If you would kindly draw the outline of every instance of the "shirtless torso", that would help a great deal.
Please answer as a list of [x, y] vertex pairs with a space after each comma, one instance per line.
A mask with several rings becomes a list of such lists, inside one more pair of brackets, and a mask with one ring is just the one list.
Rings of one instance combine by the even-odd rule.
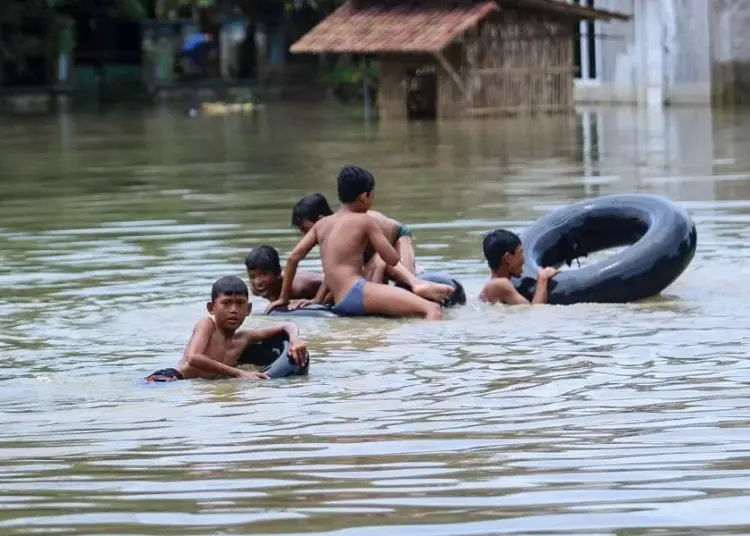
[[387, 285], [366, 282], [362, 275], [363, 267], [363, 254], [369, 243], [389, 267], [400, 265], [399, 253], [388, 240], [377, 221], [366, 213], [351, 211], [343, 205], [336, 213], [318, 220], [290, 254], [284, 272], [284, 283], [279, 300], [269, 305], [268, 311], [288, 303], [291, 292], [291, 282], [295, 276], [297, 266], [315, 245], [319, 245], [324, 275], [324, 286], [333, 294], [334, 312], [348, 316], [362, 316], [368, 314], [382, 314], [388, 316], [420, 316], [431, 319], [442, 318], [438, 301], [432, 302], [423, 296], [445, 297], [453, 291], [453, 287], [426, 282], [420, 282], [405, 270], [406, 279], [412, 278], [412, 292]]
[[[347, 212], [338, 212], [318, 221], [312, 231], [315, 235], [320, 248], [321, 258], [326, 286], [330, 289], [336, 302], [340, 301], [343, 297], [362, 276], [363, 257], [366, 247], [372, 242], [375, 226], [381, 227], [375, 219], [366, 214]], [[391, 250], [395, 255], [390, 264], [396, 264], [399, 259], [397, 254], [391, 246]], [[381, 239], [387, 239], [382, 232], [378, 234]]]
[[190, 356], [197, 353], [229, 367], [235, 367], [241, 353], [252, 339], [253, 331], [242, 331], [236, 332], [230, 336], [225, 335], [214, 323], [213, 319], [209, 317], [200, 320], [196, 325], [191, 340], [186, 348], [180, 361], [176, 367], [185, 379], [196, 378], [213, 378], [226, 376], [222, 374], [210, 374], [203, 370], [192, 366], [188, 363]]

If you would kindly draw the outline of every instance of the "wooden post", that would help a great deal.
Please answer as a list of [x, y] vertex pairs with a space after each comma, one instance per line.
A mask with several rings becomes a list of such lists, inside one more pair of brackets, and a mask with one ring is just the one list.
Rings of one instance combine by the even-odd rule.
[[452, 66], [447, 60], [441, 52], [434, 52], [433, 55], [454, 81], [461, 92], [464, 96], [466, 93], [466, 89], [463, 82], [458, 74]]
[[371, 103], [370, 86], [368, 77], [367, 72], [368, 60], [366, 56], [362, 58], [361, 66], [363, 77], [362, 81], [363, 85], [363, 100], [365, 122], [370, 120]]
[[[1, 94], [3, 88], [4, 82], [4, 69], [5, 59], [2, 53], [2, 51], [0, 48], [0, 92]], [[2, 43], [2, 27], [0, 24], [0, 43]]]

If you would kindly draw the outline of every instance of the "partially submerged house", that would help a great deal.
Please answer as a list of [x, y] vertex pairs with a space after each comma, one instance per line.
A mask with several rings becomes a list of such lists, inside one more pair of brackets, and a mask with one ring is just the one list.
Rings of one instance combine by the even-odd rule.
[[351, 53], [377, 56], [380, 63], [378, 102], [380, 116], [386, 118], [449, 117], [542, 111], [549, 112], [565, 112], [573, 108], [574, 61], [573, 42], [580, 20], [629, 20], [629, 15], [585, 7], [560, 0], [349, 0], [290, 47], [293, 53]]

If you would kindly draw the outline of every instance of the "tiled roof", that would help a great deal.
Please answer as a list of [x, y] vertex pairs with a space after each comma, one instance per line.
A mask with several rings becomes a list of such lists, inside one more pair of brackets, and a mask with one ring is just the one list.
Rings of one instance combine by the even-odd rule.
[[292, 53], [389, 53], [401, 52], [405, 53], [434, 52], [442, 50], [461, 34], [475, 25], [492, 12], [499, 9], [498, 4], [541, 11], [576, 19], [627, 20], [630, 16], [619, 13], [589, 8], [561, 0], [477, 0], [439, 0], [383, 0], [356, 7], [348, 1], [290, 47]]
[[500, 5], [514, 6], [520, 8], [531, 9], [551, 13], [555, 13], [561, 16], [566, 16], [577, 19], [596, 20], [609, 20], [614, 19], [625, 21], [630, 19], [630, 15], [596, 8], [591, 8], [570, 2], [567, 0], [497, 0]]
[[355, 9], [349, 0], [299, 40], [290, 48], [293, 53], [315, 53], [328, 52], [339, 53], [436, 52], [442, 50], [458, 36], [475, 25], [498, 7], [493, 1], [447, 5], [435, 3], [426, 3], [422, 0], [405, 0], [396, 4], [384, 5], [369, 5]]

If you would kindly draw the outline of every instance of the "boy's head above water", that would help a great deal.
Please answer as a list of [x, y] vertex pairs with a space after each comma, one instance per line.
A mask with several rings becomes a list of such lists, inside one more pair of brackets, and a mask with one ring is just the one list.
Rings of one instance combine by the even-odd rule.
[[359, 212], [365, 212], [371, 208], [374, 198], [375, 179], [371, 172], [363, 168], [356, 166], [349, 165], [342, 168], [339, 173], [337, 179], [337, 189], [339, 201], [343, 204], [348, 205], [350, 209]]
[[295, 204], [292, 211], [292, 226], [296, 228], [305, 235], [309, 231], [319, 219], [333, 214], [333, 212], [324, 196], [318, 192], [304, 197]]
[[282, 279], [282, 274], [278, 252], [272, 247], [267, 245], [263, 245], [256, 248], [252, 249], [245, 259], [245, 264], [250, 282], [253, 295], [259, 296], [268, 299], [270, 296], [276, 299], [280, 291]]
[[229, 331], [234, 331], [239, 328], [251, 311], [251, 307], [247, 285], [240, 278], [233, 276], [227, 276], [219, 279], [213, 284], [211, 292], [211, 300], [207, 304], [207, 310], [214, 318], [214, 322], [218, 328]]
[[503, 229], [499, 229], [491, 232], [485, 236], [483, 243], [483, 252], [489, 267], [494, 274], [503, 277], [520, 277], [522, 273], [525, 258], [523, 249], [520, 238], [514, 233]]

